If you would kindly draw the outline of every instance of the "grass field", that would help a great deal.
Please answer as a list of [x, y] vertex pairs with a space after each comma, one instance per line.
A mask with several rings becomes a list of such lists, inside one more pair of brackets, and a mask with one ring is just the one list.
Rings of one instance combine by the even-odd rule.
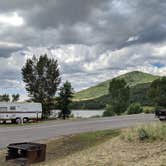
[[[154, 122], [148, 125], [140, 125], [136, 127], [119, 130], [110, 130], [94, 132], [80, 134], [62, 137], [63, 138], [49, 140], [43, 142], [47, 143], [47, 158], [46, 162], [34, 165], [39, 166], [86, 166], [150, 166], [164, 166], [166, 162], [166, 124], [159, 122]], [[15, 166], [15, 165], [3, 162], [5, 151], [0, 151], [0, 165], [5, 166]], [[142, 140], [142, 130], [145, 132]]]

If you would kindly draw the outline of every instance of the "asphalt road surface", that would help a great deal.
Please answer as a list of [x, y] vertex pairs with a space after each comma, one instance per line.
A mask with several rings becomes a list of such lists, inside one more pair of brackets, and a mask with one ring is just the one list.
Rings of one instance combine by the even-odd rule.
[[141, 114], [137, 115], [128, 115], [115, 117], [103, 118], [97, 118], [77, 120], [73, 121], [69, 120], [65, 121], [51, 121], [39, 124], [27, 126], [9, 127], [1, 127], [0, 125], [0, 148], [5, 148], [8, 144], [13, 143], [25, 141], [38, 141], [44, 139], [52, 138], [64, 135], [79, 133], [83, 132], [100, 130], [111, 129], [116, 129], [128, 127], [136, 125], [142, 123], [148, 123], [154, 121], [155, 119], [153, 114]]

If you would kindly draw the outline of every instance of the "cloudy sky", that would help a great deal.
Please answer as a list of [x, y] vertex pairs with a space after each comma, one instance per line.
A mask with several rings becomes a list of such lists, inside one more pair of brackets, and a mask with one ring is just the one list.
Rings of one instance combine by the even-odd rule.
[[138, 70], [154, 74], [166, 75], [166, 1], [164, 0], [101, 0], [0, 0], [0, 93], [20, 93], [24, 98], [26, 94], [20, 71], [27, 58], [31, 58], [33, 54], [38, 55], [46, 53], [51, 57], [58, 59], [63, 80], [69, 80], [73, 85], [76, 91], [96, 84], [104, 80], [110, 79], [112, 77], [129, 71]]

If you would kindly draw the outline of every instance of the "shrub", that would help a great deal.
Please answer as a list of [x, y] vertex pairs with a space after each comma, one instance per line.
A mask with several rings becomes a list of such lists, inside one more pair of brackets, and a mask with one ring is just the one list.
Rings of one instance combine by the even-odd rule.
[[113, 109], [111, 105], [106, 105], [106, 111], [104, 111], [103, 115], [104, 117], [111, 116], [115, 116], [115, 111], [114, 113]]
[[143, 112], [143, 109], [139, 103], [133, 103], [128, 107], [127, 112], [127, 114], [137, 114]]
[[166, 141], [166, 124], [162, 123], [153, 123], [146, 125], [142, 125], [138, 127], [134, 128], [126, 129], [124, 133], [123, 132], [121, 137], [123, 140], [130, 141], [135, 141], [139, 140], [144, 141], [152, 141], [159, 140]]
[[150, 113], [154, 113], [155, 111], [155, 107], [149, 106], [144, 106], [143, 108], [143, 112], [147, 114]]
[[149, 135], [147, 131], [143, 128], [141, 128], [138, 130], [138, 134], [139, 140], [142, 140], [149, 139]]

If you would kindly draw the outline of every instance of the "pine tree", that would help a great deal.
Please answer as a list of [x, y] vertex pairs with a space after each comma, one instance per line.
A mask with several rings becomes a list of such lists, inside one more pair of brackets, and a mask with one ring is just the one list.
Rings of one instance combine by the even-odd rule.
[[113, 78], [109, 85], [109, 93], [111, 98], [111, 102], [110, 103], [112, 107], [112, 109], [115, 113], [119, 115], [120, 114], [126, 111], [127, 108], [129, 104], [130, 96], [130, 89], [128, 85], [127, 84], [124, 79], [118, 79], [114, 78], [114, 80]]
[[71, 114], [70, 105], [72, 101], [73, 95], [73, 89], [70, 82], [66, 81], [60, 89], [58, 100], [58, 104], [60, 111], [61, 109], [60, 117], [64, 117], [62, 118], [64, 119], [70, 115]]
[[159, 106], [166, 107], [166, 77], [162, 77], [158, 79], [157, 79], [152, 82], [148, 92], [148, 94], [150, 98], [153, 102], [154, 105]]
[[17, 102], [19, 99], [20, 95], [18, 94], [13, 94], [12, 97], [12, 102]]

